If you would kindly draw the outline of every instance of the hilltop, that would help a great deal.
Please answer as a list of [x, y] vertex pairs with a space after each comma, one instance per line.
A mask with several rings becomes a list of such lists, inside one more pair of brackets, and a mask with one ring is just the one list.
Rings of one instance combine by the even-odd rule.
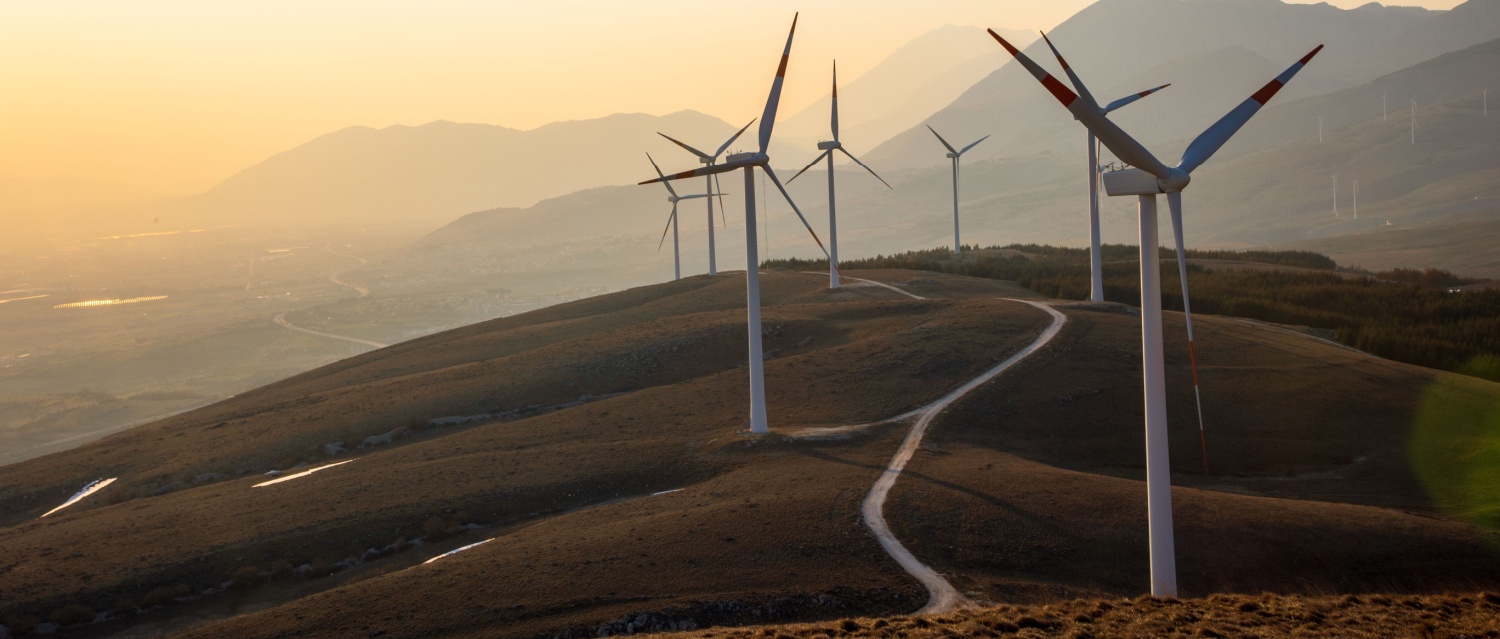
[[[860, 271], [926, 300], [863, 284], [831, 293], [817, 274], [770, 272], [765, 277], [768, 400], [774, 435], [744, 438], [743, 279], [732, 273], [623, 291], [450, 331], [360, 355], [188, 413], [67, 451], [0, 468], [0, 556], [1, 620], [15, 630], [53, 619], [66, 624], [109, 611], [98, 625], [66, 629], [66, 635], [231, 637], [557, 635], [900, 614], [920, 607], [927, 593], [884, 553], [859, 516], [860, 503], [910, 426], [890, 419], [932, 401], [1038, 338], [1049, 316], [1017, 299], [1037, 297], [1008, 283], [918, 272]], [[1434, 391], [1494, 402], [1500, 385], [1385, 361], [1277, 327], [1203, 316], [1199, 340], [1214, 473], [1201, 475], [1184, 347], [1167, 340], [1183, 595], [1217, 592], [1429, 592], [1486, 586], [1500, 568], [1487, 549], [1494, 534], [1464, 519], [1451, 479], [1426, 465], [1408, 466], [1408, 417]], [[884, 513], [898, 539], [975, 601], [1053, 602], [1080, 597], [1134, 597], [1144, 586], [1144, 520], [1135, 317], [1125, 307], [1051, 303], [1068, 318], [1054, 340], [944, 411], [892, 491]], [[1461, 430], [1423, 431], [1427, 461], [1477, 435]], [[46, 519], [35, 520], [90, 480], [117, 477], [106, 489]], [[425, 566], [423, 560], [493, 539]], [[1168, 335], [1181, 335], [1180, 319], [1169, 313]], [[1329, 402], [1342, 396], [1362, 398], [1344, 409]]]

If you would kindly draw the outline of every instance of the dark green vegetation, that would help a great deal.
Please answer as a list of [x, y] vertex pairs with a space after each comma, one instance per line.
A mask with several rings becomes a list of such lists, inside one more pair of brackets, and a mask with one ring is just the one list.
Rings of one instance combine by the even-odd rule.
[[[1306, 251], [1188, 251], [1191, 294], [1194, 311], [1323, 329], [1333, 339], [1381, 357], [1446, 370], [1459, 370], [1478, 358], [1500, 356], [1500, 290], [1451, 292], [1445, 287], [1480, 282], [1438, 270], [1397, 269], [1373, 275], [1337, 270], [1332, 259]], [[896, 268], [931, 271], [1013, 281], [1042, 295], [1064, 299], [1088, 299], [1090, 274], [1087, 250], [1033, 245], [1014, 245], [971, 250], [958, 259], [946, 248], [842, 262], [844, 270]], [[1126, 245], [1103, 245], [1106, 300], [1135, 305], [1139, 300], [1137, 248]], [[1174, 251], [1161, 248], [1163, 307], [1179, 311], [1183, 308]], [[804, 270], [826, 269], [826, 261], [768, 260], [765, 267]]]

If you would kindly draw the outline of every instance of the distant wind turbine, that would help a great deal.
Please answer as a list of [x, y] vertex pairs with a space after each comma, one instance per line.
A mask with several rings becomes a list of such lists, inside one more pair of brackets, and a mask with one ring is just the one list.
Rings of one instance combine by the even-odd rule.
[[[1219, 120], [1190, 143], [1177, 167], [1168, 167], [1108, 118], [1077, 76], [1065, 66], [1068, 78], [1078, 92], [1069, 89], [994, 31], [988, 32], [1087, 128], [1093, 131], [1120, 160], [1134, 167], [1104, 175], [1105, 191], [1112, 196], [1136, 195], [1139, 199], [1141, 298], [1149, 534], [1152, 594], [1159, 597], [1177, 595], [1175, 557], [1171, 507], [1171, 479], [1168, 450], [1164, 358], [1163, 349], [1156, 205], [1157, 195], [1166, 193], [1176, 240], [1179, 270], [1185, 293], [1187, 284], [1182, 236], [1181, 193], [1191, 182], [1191, 173], [1213, 155], [1322, 49], [1320, 45]], [[1184, 293], [1183, 300], [1188, 329], [1190, 355], [1194, 353], [1189, 299]], [[1195, 392], [1197, 387], [1196, 366], [1194, 362]]]
[[[1091, 282], [1091, 301], [1104, 302], [1103, 286], [1101, 236], [1098, 184], [1100, 174], [1097, 137], [1090, 130], [1087, 134], [1087, 142], [1089, 166], [1089, 186], [1090, 208], [1089, 215], [1090, 237]], [[1108, 114], [1171, 86], [1167, 84], [1119, 99], [1103, 107], [1104, 114]]]
[[880, 176], [844, 148], [839, 138], [838, 104], [836, 70], [836, 60], [833, 69], [833, 78], [831, 120], [832, 140], [819, 142], [817, 148], [823, 152], [788, 181], [788, 185], [806, 171], [820, 161], [826, 159], [828, 172], [829, 212], [829, 230], [830, 240], [828, 246], [830, 257], [830, 288], [839, 288], [837, 227], [835, 209], [836, 200], [835, 193], [835, 174], [833, 164], [833, 151], [841, 152], [867, 171], [888, 188], [892, 188]]
[[1353, 219], [1358, 220], [1357, 198], [1358, 192], [1358, 180], [1352, 180], [1353, 200]]
[[827, 257], [828, 252], [770, 167], [770, 159], [767, 153], [774, 127], [775, 119], [794, 36], [797, 19], [795, 15], [760, 121], [758, 136], [759, 151], [736, 153], [728, 156], [725, 163], [677, 173], [641, 182], [645, 184], [712, 175], [743, 169], [745, 193], [747, 278], [748, 359], [750, 390], [750, 431], [755, 434], [768, 433], [764, 389], [762, 336], [755, 203], [754, 169], [760, 168], [782, 194]]
[[957, 150], [929, 125], [926, 126], [939, 140], [948, 151], [947, 157], [951, 159], [953, 181], [954, 253], [959, 254], [961, 250], [960, 237], [959, 208], [959, 187], [960, 159], [963, 154], [991, 136], [987, 135], [969, 144], [961, 150]]
[[1411, 144], [1414, 146], [1415, 142], [1416, 110], [1417, 106], [1414, 98], [1412, 98], [1411, 103], [1410, 123], [1411, 127]]
[[1320, 145], [1323, 141], [1323, 126], [1324, 116], [1319, 115], [1318, 118], [1318, 137]]
[[1338, 207], [1338, 200], [1337, 195], [1338, 191], [1337, 184], [1337, 180], [1338, 174], [1336, 173], [1331, 175], [1332, 182], [1333, 204], [1333, 213], [1335, 218], [1339, 218]]
[[[674, 241], [674, 280], [681, 280], [681, 266], [677, 218], [678, 208], [678, 202], [682, 200], [705, 198], [712, 199], [712, 193], [682, 196], [678, 195], [673, 187], [667, 182], [661, 182], [669, 194], [667, 200], [671, 205], [671, 210], [666, 227], [659, 243], [658, 252], [661, 248], [668, 231], [670, 231]], [[661, 170], [647, 152], [648, 159], [660, 177]], [[712, 231], [712, 222], [710, 216], [710, 234]]]
[[[715, 153], [711, 155], [702, 152], [663, 133], [657, 132], [660, 136], [696, 155], [703, 164], [711, 166], [715, 164], [718, 158], [755, 120], [752, 120], [719, 146]], [[712, 222], [712, 215], [714, 211], [713, 198], [708, 198], [707, 209], [709, 261], [709, 276], [717, 276], [715, 231]], [[717, 184], [718, 180], [716, 175], [705, 176], [706, 184], [705, 193], [717, 192], [720, 200], [721, 219], [723, 215], [722, 187]]]

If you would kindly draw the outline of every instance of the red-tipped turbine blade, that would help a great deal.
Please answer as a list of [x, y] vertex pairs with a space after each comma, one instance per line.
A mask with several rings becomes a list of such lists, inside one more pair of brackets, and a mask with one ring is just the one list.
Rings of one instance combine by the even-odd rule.
[[1070, 82], [1080, 97], [1087, 104], [1092, 106], [1097, 109], [1098, 107], [1097, 103], [1087, 88], [1045, 33], [1042, 34], [1043, 39], [1061, 65]]
[[866, 170], [890, 189], [894, 189], [888, 183], [869, 167], [854, 156], [841, 146], [837, 149], [844, 154], [857, 164]]
[[950, 152], [956, 155], [959, 152], [929, 125], [926, 125], [929, 129]]
[[819, 238], [775, 174], [770, 166], [766, 165], [761, 167], [781, 193], [790, 206], [802, 222], [826, 257], [831, 261], [831, 256]]
[[1066, 108], [1109, 149], [1122, 161], [1145, 171], [1163, 180], [1171, 175], [1171, 171], [1142, 145], [1105, 117], [1097, 105], [1080, 101], [1077, 95], [1036, 63], [993, 30], [989, 30], [990, 34]]
[[[658, 165], [654, 161], [648, 151], [647, 155], [650, 162], [660, 178], [665, 178], [665, 177]], [[672, 186], [666, 181], [660, 182], [665, 186], [669, 193], [675, 197], [677, 194]]]
[[738, 162], [718, 165], [711, 165], [656, 178], [637, 183], [642, 185], [646, 184], [691, 178], [722, 173], [753, 165], [749, 162]]
[[831, 103], [831, 130], [834, 141], [839, 141], [839, 135], [838, 105], [837, 84], [836, 60], [833, 63], [833, 79]]
[[1207, 161], [1215, 153], [1268, 102], [1317, 54], [1323, 49], [1323, 44], [1318, 46], [1206, 130], [1187, 147], [1178, 168], [1189, 173]]
[[832, 151], [831, 149], [826, 151], [818, 156], [806, 166], [797, 172], [787, 183], [789, 184], [795, 181], [795, 179], [806, 171], [826, 158]]
[[712, 158], [695, 148], [665, 134], [658, 132], [658, 135], [670, 141], [702, 159], [706, 161]]
[[1184, 310], [1184, 315], [1188, 339], [1188, 344], [1200, 433], [1200, 439], [1203, 455], [1204, 475], [1209, 474], [1209, 469], [1198, 370], [1196, 359], [1195, 344], [1186, 265], [1186, 254], [1183, 236], [1182, 201], [1182, 192], [1172, 192], [1167, 194], [1168, 205], [1173, 228]]
[[757, 120], [753, 119], [739, 130], [721, 145], [714, 154], [713, 158], [716, 158], [723, 154], [734, 141], [752, 124]]
[[1171, 83], [1122, 98], [1113, 102], [1106, 106], [1103, 110], [1107, 114], [1124, 107], [1171, 86]]
[[759, 130], [759, 149], [761, 154], [766, 154], [774, 127], [776, 114], [778, 107], [790, 54], [797, 21], [799, 14], [794, 14], [794, 18], [778, 68], [761, 119]]

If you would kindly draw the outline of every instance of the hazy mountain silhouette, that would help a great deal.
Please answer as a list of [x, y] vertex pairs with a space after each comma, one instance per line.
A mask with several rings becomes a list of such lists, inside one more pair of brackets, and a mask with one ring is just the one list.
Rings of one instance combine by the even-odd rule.
[[552, 123], [526, 132], [487, 124], [464, 124], [440, 121], [418, 126], [352, 127], [337, 131], [276, 155], [229, 178], [204, 194], [187, 199], [182, 205], [204, 219], [223, 221], [350, 223], [392, 222], [423, 223], [435, 228], [466, 212], [503, 206], [528, 206], [542, 199], [604, 184], [634, 183], [654, 174], [643, 152], [652, 151], [665, 171], [697, 166], [689, 155], [656, 135], [660, 130], [691, 144], [713, 148], [737, 129], [717, 118], [688, 110], [668, 115], [619, 114], [597, 119]]
[[[1497, 0], [1474, 0], [1451, 12], [1371, 4], [1349, 11], [1326, 4], [1289, 4], [1274, 0], [1181, 1], [1177, 0], [1103, 0], [1084, 9], [1049, 34], [1101, 101], [1149, 87], [1137, 85], [1173, 82], [1173, 89], [1119, 115], [1123, 125], [1137, 119], [1174, 128], [1206, 126], [1255, 90], [1274, 74], [1320, 43], [1328, 48], [1277, 100], [1283, 101], [1357, 85], [1436, 55], [1488, 40], [1465, 27], [1448, 36], [1455, 15], [1480, 25], [1500, 13]], [[960, 138], [994, 134], [995, 139], [976, 149], [977, 157], [1016, 156], [1042, 151], [1057, 141], [1041, 134], [1044, 128], [1071, 126], [1071, 120], [1019, 65], [1006, 63], [928, 121]], [[908, 166], [926, 166], [942, 161], [926, 128], [913, 127], [871, 153], [871, 160]], [[1056, 61], [1042, 42], [1027, 47], [1027, 53], [1049, 68], [1057, 69]], [[1271, 66], [1249, 65], [1247, 57], [1223, 53], [1236, 48], [1265, 60]], [[1171, 118], [1158, 116], [1163, 108], [1175, 111]], [[1149, 130], [1140, 135], [1149, 143], [1155, 138]], [[1217, 86], [1220, 91], [1202, 91], [1203, 85]], [[1189, 100], [1177, 94], [1196, 92]], [[1217, 67], [1215, 59], [1231, 63]], [[1172, 73], [1148, 73], [1154, 69]]]
[[[998, 56], [983, 27], [946, 25], [909, 41], [868, 71], [856, 77], [844, 74], [840, 91], [841, 138], [870, 148], [911, 127], [946, 106], [1006, 61]], [[778, 123], [778, 133], [788, 138], [827, 139], [829, 134], [830, 96], [826, 93], [822, 98]], [[1036, 32], [1000, 29], [1001, 33], [1019, 43], [1030, 43], [1038, 38]]]
[[[1493, 147], [1500, 142], [1500, 112], [1483, 118], [1478, 87], [1487, 81], [1500, 87], [1500, 39], [1444, 56], [1355, 87], [1271, 105], [1195, 177], [1187, 235], [1194, 244], [1239, 247], [1293, 242], [1500, 219]], [[648, 281], [670, 274], [671, 247], [655, 252], [668, 210], [658, 187], [605, 187], [559, 197], [528, 208], [474, 213], [423, 239], [413, 257], [393, 259], [393, 265], [417, 257], [459, 272], [495, 253], [571, 242], [566, 267], [604, 273], [613, 287]], [[1053, 130], [1032, 122], [1033, 131], [1015, 138], [1044, 150], [1027, 156], [965, 162], [963, 197], [964, 239], [979, 243], [1039, 242], [1078, 245], [1086, 239], [1083, 135], [1074, 122]], [[848, 257], [940, 246], [951, 239], [950, 178], [946, 166], [888, 172], [896, 190], [886, 191], [861, 171], [839, 169], [841, 250]], [[1122, 112], [1131, 130], [1147, 131], [1171, 161], [1200, 127], [1191, 102], [1242, 89], [1238, 73], [1263, 78], [1278, 66], [1241, 47], [1229, 47], [1148, 70], [1129, 82], [1154, 82], [1154, 74], [1206, 74], [1203, 80], [1172, 87], [1178, 100], [1144, 103]], [[1399, 242], [1381, 241], [1387, 261], [1359, 252], [1362, 263], [1467, 268], [1472, 275], [1500, 276], [1500, 271], [1480, 253], [1494, 249], [1455, 233], [1453, 251], [1443, 251], [1430, 231], [1422, 236], [1422, 252], [1403, 254]], [[740, 268], [743, 260], [743, 200], [738, 177], [725, 179], [728, 227], [718, 230], [720, 268]], [[816, 257], [818, 250], [778, 196], [772, 196], [771, 245], [776, 256]], [[681, 208], [685, 273], [701, 272], [705, 259], [702, 203], [694, 201]], [[1387, 89], [1394, 95], [1417, 91], [1443, 103], [1420, 108], [1417, 146], [1410, 145], [1406, 110], [1393, 109], [1389, 121], [1380, 120], [1379, 97]], [[1105, 240], [1131, 243], [1136, 231], [1132, 198], [1105, 198]], [[820, 178], [794, 182], [790, 189], [818, 233], [826, 230], [826, 191]], [[1353, 179], [1360, 179], [1361, 221], [1331, 218], [1331, 173], [1342, 173], [1342, 207], [1351, 206]], [[1317, 115], [1327, 113], [1325, 143], [1317, 143]], [[576, 247], [591, 241], [610, 249], [584, 255]], [[1207, 73], [1213, 69], [1229, 70], [1216, 78]], [[594, 281], [580, 272], [577, 281]]]

